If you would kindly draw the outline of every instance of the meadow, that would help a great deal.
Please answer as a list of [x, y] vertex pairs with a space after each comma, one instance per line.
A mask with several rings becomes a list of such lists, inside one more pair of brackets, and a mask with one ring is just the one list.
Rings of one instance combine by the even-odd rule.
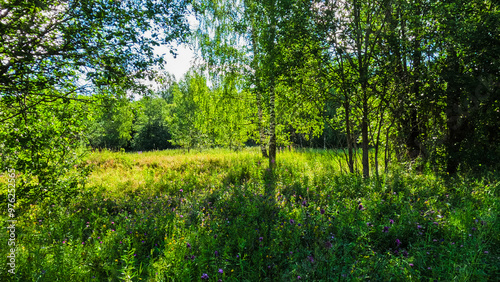
[[[500, 272], [500, 243], [499, 198], [500, 175], [496, 172], [485, 172], [482, 176], [460, 175], [452, 177], [430, 173], [418, 173], [404, 166], [394, 166], [386, 173], [366, 179], [358, 175], [347, 174], [341, 168], [339, 159], [344, 157], [333, 151], [314, 150], [304, 151], [283, 151], [278, 153], [276, 170], [272, 173], [256, 148], [248, 148], [238, 152], [220, 149], [185, 152], [178, 150], [127, 153], [103, 151], [91, 153], [87, 158], [87, 165], [93, 170], [80, 194], [65, 204], [43, 203], [24, 205], [19, 212], [16, 233], [18, 244], [15, 281], [337, 281], [485, 281], [497, 279]], [[1, 254], [8, 253], [8, 232], [0, 232]], [[0, 265], [0, 281], [9, 281], [6, 262]], [[5, 180], [2, 185], [2, 198], [5, 194]]]

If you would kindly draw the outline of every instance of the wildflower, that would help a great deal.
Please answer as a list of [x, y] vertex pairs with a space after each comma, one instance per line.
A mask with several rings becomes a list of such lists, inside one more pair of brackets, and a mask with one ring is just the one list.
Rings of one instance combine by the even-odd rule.
[[410, 262], [409, 266], [412, 267], [415, 265], [411, 263]]
[[216, 251], [214, 252], [215, 256], [218, 256], [219, 255], [218, 251]]
[[396, 243], [398, 247], [399, 247], [399, 246], [401, 243], [402, 242], [398, 239], [396, 239]]
[[301, 276], [297, 276], [297, 279], [300, 280], [301, 278]]
[[403, 252], [403, 255], [406, 259], [408, 257], [408, 253], [405, 249]]
[[325, 247], [329, 249], [330, 247], [331, 249], [332, 245], [330, 241], [328, 241], [325, 243]]
[[259, 242], [262, 242], [263, 238], [264, 237], [259, 237]]
[[388, 233], [389, 231], [389, 227], [388, 226], [384, 226], [383, 231], [384, 233]]
[[209, 278], [208, 274], [204, 273], [203, 274], [201, 277], [201, 279], [209, 279]]
[[308, 256], [308, 260], [312, 263], [314, 263], [314, 259], [313, 256]]
[[183, 192], [183, 189], [178, 190], [181, 192]]
[[325, 214], [325, 211], [322, 207], [320, 210], [320, 214], [323, 214], [321, 215]]
[[290, 219], [290, 223], [293, 224], [296, 222], [292, 219]]
[[417, 228], [420, 229], [423, 227], [421, 225], [417, 225]]
[[488, 251], [484, 251], [485, 255], [486, 254], [490, 253]]
[[360, 210], [364, 210], [364, 208], [362, 204], [363, 203], [359, 203], [358, 209]]
[[195, 258], [194, 254], [193, 256], [192, 254], [191, 259], [194, 260]]
[[222, 274], [223, 273], [223, 269], [219, 269], [218, 272]]
[[372, 223], [368, 222], [366, 223], [368, 227], [372, 227], [374, 225]]
[[389, 222], [390, 224], [394, 224], [394, 220], [392, 219], [390, 219]]
[[185, 243], [187, 244], [187, 248], [191, 248], [191, 244], [189, 243]]

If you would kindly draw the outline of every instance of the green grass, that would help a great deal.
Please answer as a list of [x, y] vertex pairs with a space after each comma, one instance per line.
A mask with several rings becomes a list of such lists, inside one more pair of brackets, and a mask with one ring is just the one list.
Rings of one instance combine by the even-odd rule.
[[[257, 149], [247, 149], [240, 152], [213, 150], [198, 152], [167, 151], [138, 153], [92, 153], [87, 160], [93, 171], [83, 192], [68, 205], [46, 204], [27, 206], [19, 218], [16, 231], [18, 246], [15, 278], [6, 274], [7, 263], [0, 264], [0, 281], [196, 281], [207, 275], [209, 281], [295, 281], [350, 281], [365, 280], [380, 281], [433, 280], [482, 281], [494, 279], [500, 270], [499, 233], [499, 174], [487, 173], [481, 178], [462, 177], [446, 178], [429, 174], [417, 174], [393, 167], [390, 173], [366, 180], [356, 175], [343, 174], [338, 159], [343, 157], [334, 152], [317, 151], [295, 152], [286, 151], [278, 154], [276, 171], [272, 176]], [[7, 232], [1, 232], [0, 242], [7, 242]], [[0, 244], [1, 252], [7, 254], [7, 243]]]

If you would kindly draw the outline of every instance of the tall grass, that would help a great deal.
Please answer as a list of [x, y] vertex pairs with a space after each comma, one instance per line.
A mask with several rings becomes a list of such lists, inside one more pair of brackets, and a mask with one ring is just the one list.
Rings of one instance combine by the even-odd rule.
[[[202, 280], [217, 281], [275, 281], [426, 280], [455, 280], [482, 281], [495, 279], [499, 271], [499, 174], [487, 172], [481, 179], [462, 176], [447, 178], [429, 174], [417, 174], [401, 168], [392, 168], [391, 173], [368, 179], [343, 173], [338, 158], [344, 158], [335, 151], [283, 151], [279, 153], [275, 172], [271, 173], [266, 162], [254, 148], [238, 152], [219, 150], [184, 153], [178, 150], [137, 153], [92, 153], [87, 160], [93, 171], [80, 195], [66, 206], [40, 204], [30, 206], [18, 220], [18, 262], [16, 278], [6, 275], [7, 264], [0, 265], [1, 281], [192, 281]], [[0, 238], [2, 253], [7, 253], [7, 233], [2, 231]]]

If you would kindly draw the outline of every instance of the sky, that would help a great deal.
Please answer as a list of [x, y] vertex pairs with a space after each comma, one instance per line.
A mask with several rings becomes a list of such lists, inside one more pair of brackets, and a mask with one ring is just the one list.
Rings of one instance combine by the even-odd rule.
[[176, 80], [179, 81], [183, 76], [189, 69], [193, 62], [194, 58], [194, 51], [190, 49], [187, 45], [177, 45], [177, 55], [175, 59], [171, 53], [170, 55], [169, 49], [165, 46], [161, 46], [155, 49], [155, 53], [159, 55], [163, 55], [167, 65], [164, 66], [164, 70], [174, 75]]
[[[195, 56], [194, 52], [191, 48], [184, 44], [180, 45], [177, 45], [177, 55], [175, 59], [171, 53], [170, 55], [169, 49], [165, 46], [159, 46], [155, 49], [155, 53], [159, 55], [163, 55], [166, 63], [164, 70], [174, 75], [178, 82], [189, 69], [193, 62]], [[187, 18], [191, 30], [196, 30], [198, 27], [198, 21], [194, 15], [188, 15]]]

